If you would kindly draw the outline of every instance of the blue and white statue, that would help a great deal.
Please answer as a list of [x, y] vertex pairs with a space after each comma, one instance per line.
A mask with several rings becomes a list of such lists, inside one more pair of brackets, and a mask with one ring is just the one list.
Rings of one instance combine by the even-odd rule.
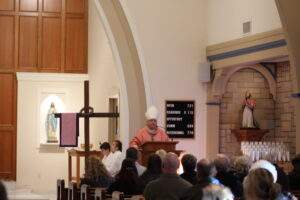
[[58, 142], [56, 133], [57, 129], [57, 117], [56, 119], [54, 113], [55, 115], [56, 111], [55, 105], [52, 101], [51, 104], [47, 114], [45, 126], [47, 135], [47, 143], [56, 143]]

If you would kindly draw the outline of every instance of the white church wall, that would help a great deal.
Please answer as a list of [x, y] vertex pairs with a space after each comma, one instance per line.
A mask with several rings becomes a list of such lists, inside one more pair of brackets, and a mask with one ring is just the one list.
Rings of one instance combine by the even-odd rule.
[[274, 0], [207, 0], [208, 3], [206, 21], [207, 25], [208, 37], [208, 45], [215, 44], [243, 37], [243, 32], [242, 23], [251, 19], [252, 23], [252, 34], [260, 33], [273, 30], [274, 29], [281, 28], [281, 24], [278, 12]]
[[[56, 181], [59, 178], [63, 178], [67, 180], [68, 169], [67, 152], [63, 149], [59, 149], [57, 145], [40, 145], [40, 138], [42, 134], [46, 134], [44, 129], [39, 124], [45, 122], [40, 118], [41, 104], [45, 98], [50, 95], [56, 96], [61, 99], [65, 112], [78, 112], [83, 106], [83, 81], [88, 79], [88, 75], [56, 74], [34, 73], [18, 73], [18, 90], [17, 139], [17, 186], [32, 189], [36, 192], [41, 193], [55, 193]], [[81, 123], [79, 143], [82, 143], [83, 139], [83, 124]]]
[[205, 0], [191, 0], [183, 2], [180, 0], [168, 0], [164, 1], [158, 0], [145, 1], [133, 0], [121, 0], [123, 6], [131, 27], [134, 30], [133, 35], [140, 51], [139, 53], [147, 71], [148, 79], [151, 92], [152, 103], [158, 107], [161, 113], [158, 121], [159, 125], [165, 126], [165, 118], [164, 114], [165, 104], [165, 100], [169, 99], [174, 100], [195, 100], [196, 109], [195, 134], [195, 139], [179, 139], [180, 143], [177, 148], [185, 150], [186, 152], [195, 154], [199, 158], [205, 156], [205, 152], [206, 146], [205, 142], [206, 122], [206, 86], [199, 81], [199, 63], [205, 62], [206, 33]]
[[[109, 98], [113, 98], [118, 97], [119, 93], [119, 81], [113, 56], [109, 42], [105, 33], [104, 28], [102, 24], [93, 1], [89, 1], [89, 24], [88, 63], [88, 70], [90, 81], [90, 105], [94, 108], [95, 112], [109, 112]], [[108, 118], [102, 119], [97, 118], [92, 120], [90, 125], [91, 137], [90, 141], [94, 144], [95, 147], [99, 148], [99, 142], [103, 142], [108, 140]]]

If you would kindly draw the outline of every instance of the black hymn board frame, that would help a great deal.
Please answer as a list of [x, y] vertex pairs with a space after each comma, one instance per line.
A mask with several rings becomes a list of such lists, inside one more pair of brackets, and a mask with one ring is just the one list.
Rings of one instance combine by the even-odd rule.
[[165, 103], [165, 123], [166, 131], [169, 137], [172, 138], [194, 138], [195, 136], [195, 101], [193, 100], [166, 100]]

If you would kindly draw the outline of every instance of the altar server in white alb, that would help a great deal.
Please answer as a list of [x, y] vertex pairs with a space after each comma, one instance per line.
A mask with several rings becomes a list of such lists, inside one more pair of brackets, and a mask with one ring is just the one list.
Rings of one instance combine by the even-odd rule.
[[130, 146], [133, 147], [137, 148], [144, 144], [145, 142], [152, 141], [169, 141], [169, 138], [165, 131], [157, 127], [158, 110], [153, 106], [151, 106], [151, 108], [150, 106], [145, 114], [146, 120], [146, 126], [138, 131], [136, 135], [132, 140], [130, 143]]
[[122, 162], [124, 159], [124, 157], [122, 153], [122, 145], [121, 141], [117, 140], [115, 140], [112, 144], [112, 148], [111, 150], [113, 158], [113, 162], [112, 167], [110, 170], [111, 175], [114, 176], [119, 172], [121, 168]]
[[122, 144], [119, 140], [115, 140], [112, 145], [112, 147], [110, 150], [110, 145], [108, 142], [104, 142], [100, 147], [101, 150], [104, 155], [102, 161], [106, 168], [110, 173], [113, 177], [114, 176], [118, 173], [121, 168], [121, 166], [123, 158], [121, 151], [122, 151]]

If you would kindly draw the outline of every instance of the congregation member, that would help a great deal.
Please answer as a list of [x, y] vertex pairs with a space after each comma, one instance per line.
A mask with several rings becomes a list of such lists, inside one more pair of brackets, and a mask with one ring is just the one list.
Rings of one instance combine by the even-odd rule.
[[110, 172], [110, 169], [114, 168], [113, 167], [113, 156], [111, 152], [111, 148], [109, 143], [107, 142], [105, 142], [100, 145], [100, 149], [102, 153], [103, 156], [102, 161], [108, 171]]
[[284, 192], [290, 191], [289, 190], [289, 181], [288, 176], [283, 170], [281, 167], [279, 167], [274, 159], [274, 155], [272, 158], [272, 156], [268, 156], [265, 161], [267, 161], [271, 163], [275, 168], [277, 175], [276, 179], [276, 183], [277, 183], [281, 186], [281, 190]]
[[87, 172], [85, 175], [85, 179], [84, 177], [81, 181], [81, 185], [86, 184], [90, 186], [91, 187], [97, 187], [106, 188], [110, 186], [110, 185], [114, 180], [113, 178], [107, 170], [101, 160], [97, 158], [93, 157], [89, 157], [88, 162]]
[[122, 154], [122, 145], [121, 141], [117, 140], [113, 140], [115, 141], [112, 144], [111, 152], [113, 159], [112, 157], [113, 162], [110, 169], [110, 173], [114, 176], [118, 173], [121, 168], [122, 162], [124, 158]]
[[146, 171], [146, 168], [144, 166], [140, 165], [138, 161], [140, 157], [140, 155], [137, 149], [133, 147], [131, 147], [126, 150], [126, 158], [132, 159], [135, 163], [139, 177], [140, 176]]
[[287, 192], [285, 191], [289, 191], [289, 180], [288, 176], [283, 170], [276, 162], [275, 157], [272, 155], [270, 155], [265, 158], [268, 162], [272, 163], [272, 165], [276, 168], [277, 174], [277, 180], [276, 182], [281, 185], [281, 187], [282, 191]]
[[197, 174], [195, 170], [197, 161], [196, 157], [191, 154], [186, 154], [182, 157], [181, 162], [181, 163], [183, 167], [183, 171], [185, 171], [179, 176], [189, 182], [193, 185], [194, 185], [198, 182], [197, 179]]
[[[278, 182], [278, 173], [275, 166], [270, 162], [266, 160], [260, 160], [256, 162], [251, 166], [249, 174], [245, 177], [244, 184], [244, 188], [246, 188], [248, 183], [248, 190], [250, 189], [252, 194], [252, 191], [255, 192], [255, 195], [261, 195], [261, 196], [268, 191], [272, 192], [277, 191], [269, 198], [271, 199], [273, 198], [277, 200], [287, 200], [291, 199], [291, 200], [295, 199], [293, 195], [289, 192], [281, 189], [283, 188], [281, 186]], [[262, 169], [268, 172], [271, 175], [266, 175], [266, 172], [262, 171], [253, 173], [251, 172], [258, 169]], [[257, 185], [253, 186], [252, 181], [257, 181], [253, 184], [260, 184], [259, 187]], [[263, 184], [269, 187], [262, 188]], [[245, 198], [248, 194], [249, 195], [246, 191]], [[274, 184], [268, 183], [272, 181], [272, 182]], [[252, 180], [252, 179], [256, 179], [257, 180]]]
[[230, 160], [226, 155], [222, 154], [218, 154], [216, 159], [214, 160], [214, 164], [216, 168], [217, 172], [216, 177], [220, 182], [222, 184], [225, 186], [230, 188], [230, 189], [233, 193], [235, 197], [242, 197], [243, 193], [243, 189], [242, 184], [239, 180], [230, 169]]
[[[210, 185], [203, 189], [203, 196], [201, 200], [234, 200], [234, 197], [232, 193], [229, 188], [219, 185]], [[200, 200], [200, 198], [199, 198], [196, 200]]]
[[155, 154], [157, 154], [161, 159], [162, 161], [164, 159], [167, 153], [164, 149], [160, 149], [156, 151]]
[[216, 184], [220, 185], [219, 181], [213, 177], [215, 173], [215, 170], [214, 165], [207, 160], [205, 159], [201, 159], [197, 164], [197, 184], [187, 190], [187, 191], [184, 195], [183, 199], [188, 200], [200, 200], [203, 194], [203, 189], [211, 185], [215, 185]]
[[244, 182], [244, 194], [245, 200], [281, 200], [281, 198], [278, 198], [280, 194], [280, 185], [275, 183], [274, 178], [274, 177], [271, 172], [263, 168], [258, 168], [250, 171]]
[[197, 169], [198, 183], [204, 185], [207, 180], [210, 184], [222, 185], [218, 179], [216, 178], [215, 177], [217, 173], [216, 168], [214, 164], [214, 163], [209, 162], [207, 159], [201, 159], [197, 164]]
[[179, 176], [177, 174], [177, 170], [179, 167], [180, 163], [177, 155], [173, 153], [167, 153], [166, 157], [164, 158], [162, 168], [163, 174], [157, 179], [149, 183], [146, 187], [144, 191], [144, 196], [146, 200], [177, 200], [182, 199], [184, 195], [188, 188], [192, 186], [191, 184], [183, 179]]
[[133, 147], [138, 148], [146, 142], [151, 141], [169, 141], [169, 138], [165, 131], [159, 128], [157, 124], [158, 112], [158, 111], [155, 106], [151, 106], [147, 111], [145, 114], [146, 120], [146, 126], [138, 131], [138, 132], [135, 136], [130, 143], [130, 147]]
[[234, 159], [233, 164], [233, 172], [234, 174], [238, 179], [242, 184], [245, 177], [246, 177], [248, 173], [250, 168], [253, 163], [250, 157], [246, 155], [242, 155], [244, 156], [239, 156]]
[[275, 166], [277, 173], [278, 177], [277, 178], [277, 182], [280, 186], [281, 184], [281, 190], [285, 192], [289, 191], [290, 189], [289, 182], [289, 178], [288, 176], [280, 166], [276, 163], [271, 163]]
[[290, 189], [295, 190], [300, 190], [300, 154], [298, 154], [298, 156], [297, 154], [293, 160], [292, 159], [293, 170], [294, 171], [290, 172], [289, 177], [290, 185]]
[[147, 168], [146, 170], [140, 177], [144, 184], [145, 187], [149, 182], [150, 182], [159, 178], [162, 172], [162, 162], [161, 158], [157, 155], [155, 154], [151, 154], [148, 159]]
[[8, 200], [7, 193], [6, 189], [2, 181], [0, 179], [0, 200]]
[[137, 173], [137, 169], [135, 165], [135, 162], [131, 159], [127, 158], [123, 160], [120, 172], [116, 175], [115, 180], [110, 186], [107, 190], [108, 193], [111, 194], [115, 191], [123, 192], [126, 195], [137, 195], [142, 194], [143, 190], [143, 184], [141, 180], [139, 178]]

